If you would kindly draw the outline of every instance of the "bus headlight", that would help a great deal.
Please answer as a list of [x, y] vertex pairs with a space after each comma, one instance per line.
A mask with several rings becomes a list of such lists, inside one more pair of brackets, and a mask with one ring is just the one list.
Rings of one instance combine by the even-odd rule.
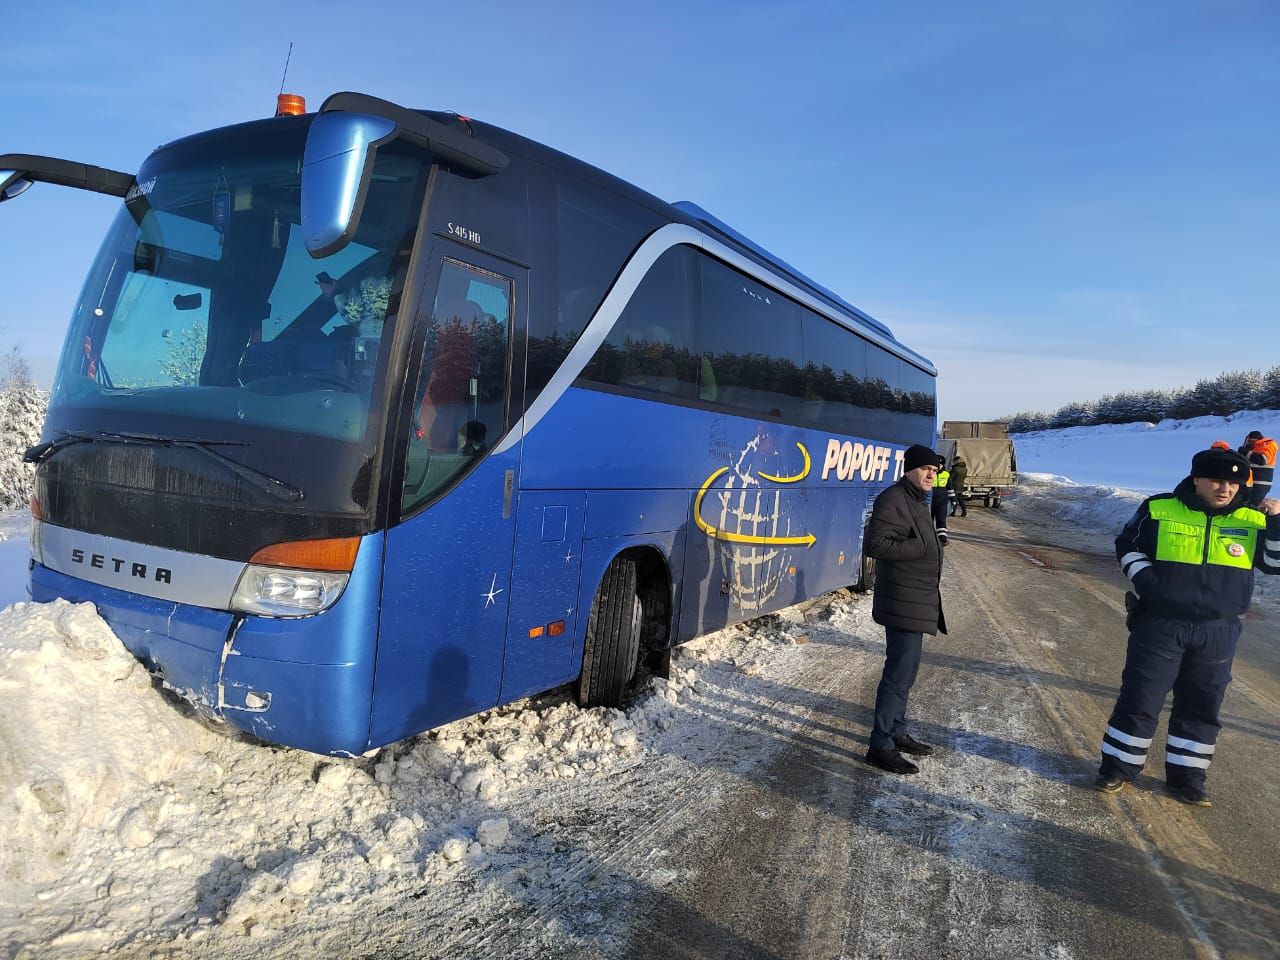
[[278, 567], [249, 564], [241, 575], [232, 598], [231, 607], [233, 611], [275, 617], [302, 617], [316, 614], [330, 608], [341, 595], [349, 579], [348, 573], [282, 569]]

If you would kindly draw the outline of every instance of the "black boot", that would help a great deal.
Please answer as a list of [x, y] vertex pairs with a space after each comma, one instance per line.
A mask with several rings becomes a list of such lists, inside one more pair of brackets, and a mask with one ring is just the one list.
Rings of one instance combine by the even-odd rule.
[[1094, 789], [1103, 793], [1116, 793], [1123, 789], [1126, 783], [1125, 779], [1114, 773], [1108, 772], [1100, 772], [1097, 776], [1094, 783]]
[[866, 757], [867, 762], [871, 765], [891, 773], [902, 775], [915, 774], [919, 772], [919, 768], [904, 757], [897, 749], [889, 750], [878, 750], [873, 748], [868, 750]]
[[1209, 799], [1203, 783], [1187, 782], [1185, 783], [1168, 783], [1167, 788], [1170, 795], [1180, 802], [1193, 806], [1212, 807], [1212, 801]]
[[908, 733], [894, 734], [893, 738], [896, 748], [902, 753], [914, 756], [927, 756], [932, 754], [934, 750], [932, 746], [917, 740]]

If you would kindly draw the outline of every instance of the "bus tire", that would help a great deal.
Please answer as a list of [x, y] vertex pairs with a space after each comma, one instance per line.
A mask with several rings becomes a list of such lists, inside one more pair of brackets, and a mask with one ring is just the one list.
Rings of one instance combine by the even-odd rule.
[[635, 560], [617, 556], [606, 570], [592, 605], [585, 636], [582, 667], [576, 690], [577, 701], [583, 707], [620, 705], [628, 683], [634, 674], [638, 660], [643, 610], [637, 591], [637, 570]]
[[868, 593], [873, 591], [875, 585], [876, 573], [875, 559], [864, 554], [861, 560], [858, 579], [853, 586], [854, 591], [860, 593]]

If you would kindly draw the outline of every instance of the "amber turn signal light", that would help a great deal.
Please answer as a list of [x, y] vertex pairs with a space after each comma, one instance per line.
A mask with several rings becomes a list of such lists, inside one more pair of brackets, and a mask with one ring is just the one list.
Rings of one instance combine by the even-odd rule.
[[353, 568], [360, 542], [360, 537], [349, 537], [282, 542], [268, 546], [256, 552], [249, 561], [253, 564], [306, 570], [348, 572]]

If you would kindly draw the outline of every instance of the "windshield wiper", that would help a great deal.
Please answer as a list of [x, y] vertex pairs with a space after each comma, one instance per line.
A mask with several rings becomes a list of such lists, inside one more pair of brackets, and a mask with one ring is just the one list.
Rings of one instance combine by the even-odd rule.
[[265, 472], [238, 462], [215, 449], [216, 446], [248, 446], [244, 441], [218, 440], [199, 440], [138, 433], [86, 432], [66, 431], [59, 437], [28, 449], [24, 455], [24, 461], [32, 463], [44, 462], [66, 447], [79, 443], [102, 441], [176, 447], [195, 450], [216, 461], [277, 499], [295, 501], [305, 498], [303, 490]]
[[92, 442], [99, 438], [93, 435], [65, 430], [59, 437], [52, 440], [43, 442], [28, 448], [23, 455], [23, 462], [37, 464], [47, 460], [66, 447], [79, 443]]

